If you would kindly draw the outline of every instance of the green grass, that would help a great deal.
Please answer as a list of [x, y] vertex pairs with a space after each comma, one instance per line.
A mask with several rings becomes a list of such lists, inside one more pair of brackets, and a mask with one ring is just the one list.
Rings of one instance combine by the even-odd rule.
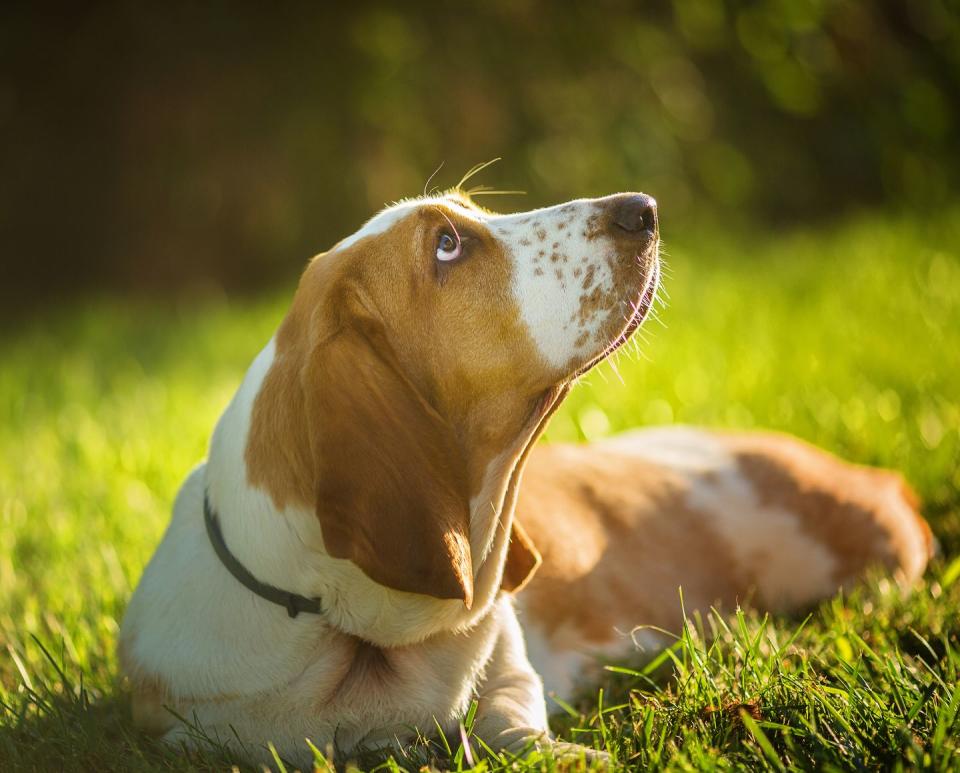
[[[945, 553], [911, 596], [879, 578], [849, 598], [835, 598], [804, 619], [706, 616], [657, 661], [625, 665], [555, 721], [563, 737], [608, 748], [619, 763], [632, 768], [960, 768], [960, 301], [960, 208], [926, 219], [866, 217], [829, 232], [769, 234], [737, 239], [709, 234], [668, 237], [670, 305], [645, 330], [644, 358], [620, 357], [621, 382], [608, 365], [593, 373], [576, 389], [548, 431], [548, 440], [592, 438], [639, 424], [678, 422], [785, 429], [857, 461], [902, 469], [919, 493]], [[181, 478], [203, 454], [213, 425], [251, 358], [277, 326], [290, 291], [236, 304], [208, 296], [166, 307], [103, 300], [64, 310], [2, 336], [0, 350], [0, 770], [180, 769], [229, 766], [216, 750], [186, 760], [139, 736], [130, 728], [123, 691], [116, 687], [115, 638], [126, 601], [168, 518], [170, 503]], [[432, 751], [423, 747], [402, 752], [384, 765], [417, 769]], [[471, 753], [451, 748], [454, 768], [482, 754], [475, 741]], [[481, 764], [496, 770], [507, 763], [489, 757]]]

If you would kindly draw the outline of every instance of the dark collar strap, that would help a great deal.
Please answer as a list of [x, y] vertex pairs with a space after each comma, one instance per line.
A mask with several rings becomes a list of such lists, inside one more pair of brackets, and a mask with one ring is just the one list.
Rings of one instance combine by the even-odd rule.
[[255, 594], [286, 609], [290, 618], [295, 618], [299, 613], [322, 614], [321, 599], [307, 597], [280, 589], [260, 581], [249, 572], [230, 551], [226, 545], [216, 516], [205, 492], [204, 499], [204, 518], [208, 537], [219, 559], [226, 569], [243, 585]]

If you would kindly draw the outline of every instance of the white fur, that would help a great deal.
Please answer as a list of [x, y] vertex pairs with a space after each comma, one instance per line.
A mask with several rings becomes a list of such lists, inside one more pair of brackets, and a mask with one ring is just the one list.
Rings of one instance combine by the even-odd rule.
[[734, 455], [710, 433], [682, 426], [630, 432], [602, 442], [601, 446], [635, 454], [655, 463], [683, 472], [689, 480], [688, 506], [709, 515], [709, 524], [724, 541], [739, 566], [748, 568], [762, 601], [775, 608], [789, 608], [821, 598], [836, 591], [836, 559], [824, 545], [804, 531], [801, 518], [783, 508], [763, 506], [750, 480], [742, 473]]
[[545, 694], [549, 697], [557, 697], [564, 701], [570, 699], [578, 685], [583, 679], [590, 665], [596, 661], [582, 646], [563, 646], [555, 636], [548, 636], [524, 614], [524, 606], [522, 597], [519, 604], [519, 613], [530, 660], [543, 682]]
[[[379, 587], [351, 563], [326, 556], [314, 514], [303, 511], [276, 512], [266, 494], [246, 484], [243, 457], [252, 403], [274, 354], [272, 342], [259, 354], [215, 431], [208, 462], [192, 471], [176, 500], [173, 519], [129, 604], [120, 638], [138, 672], [162, 677], [180, 714], [195, 718], [207, 732], [231, 738], [231, 727], [254, 744], [249, 752], [265, 761], [269, 758], [256, 741], [271, 739], [284, 756], [305, 764], [310, 760], [303, 739], [308, 737], [321, 748], [335, 741], [344, 748], [390, 743], [395, 734], [407, 735], [410, 727], [433, 728], [435, 719], [450, 731], [465, 710], [474, 691], [493, 675], [489, 661], [494, 648], [515, 677], [500, 687], [485, 690], [489, 700], [495, 700], [498, 689], [514, 691], [517, 675], [526, 673], [531, 684], [540, 685], [522, 654], [510, 600], [495, 602], [489, 589], [469, 613], [460, 601], [445, 601]], [[323, 599], [325, 614], [289, 618], [285, 610], [252, 594], [220, 565], [204, 532], [202, 505], [205, 487], [217, 508], [226, 544], [256, 577], [279, 587]], [[357, 693], [337, 691], [351, 664], [352, 646], [345, 632], [392, 647], [390, 665], [397, 678], [383, 684], [372, 681]], [[545, 735], [547, 727], [541, 702], [527, 700], [529, 716], [516, 708], [487, 721], [497, 733], [523, 726], [523, 737]], [[175, 722], [167, 739], [192, 743], [187, 728]]]
[[640, 627], [627, 631], [611, 629], [607, 640], [601, 643], [586, 640], [579, 631], [564, 628], [547, 635], [528, 612], [525, 598], [521, 596], [517, 604], [518, 617], [523, 628], [530, 663], [542, 679], [546, 696], [568, 702], [576, 698], [578, 689], [586, 688], [588, 680], [599, 677], [605, 665], [625, 661], [639, 653], [650, 655], [662, 649], [669, 641], [668, 636]]
[[[480, 695], [478, 734], [496, 748], [520, 748], [529, 741], [548, 738], [542, 685], [526, 658], [522, 637], [510, 600], [497, 596], [509, 522], [501, 518], [507, 478], [503, 472], [528, 438], [520, 437], [490, 464], [480, 492], [471, 501], [471, 543], [477, 580], [473, 605], [393, 590], [377, 584], [351, 562], [328, 556], [316, 515], [296, 506], [278, 512], [267, 492], [249, 485], [244, 457], [255, 398], [277, 353], [272, 340], [254, 361], [214, 431], [208, 461], [191, 472], [178, 495], [171, 522], [128, 607], [120, 635], [126, 664], [134, 679], [158, 679], [178, 713], [197, 720], [206, 731], [228, 739], [234, 731], [253, 742], [253, 756], [269, 759], [261, 744], [270, 739], [285, 757], [306, 764], [309, 760], [303, 739], [308, 736], [320, 749], [335, 740], [341, 747], [387, 743], [417, 727], [430, 732], [435, 720], [449, 732], [475, 692]], [[541, 226], [552, 227], [559, 208], [534, 213], [533, 226], [520, 217], [490, 218], [446, 199], [402, 202], [378, 215], [333, 249], [340, 249], [385, 232], [419, 206], [441, 203], [478, 222], [491, 224], [515, 256], [518, 300], [537, 344], [554, 363], [569, 359], [576, 351], [574, 329], [564, 328], [565, 344], [553, 329], [553, 314], [575, 314], [577, 297], [550, 280], [534, 282], [521, 241]], [[207, 539], [203, 519], [204, 491], [217, 512], [227, 547], [255, 577], [280, 588], [323, 600], [324, 614], [289, 618], [285, 610], [249, 592], [221, 565]], [[356, 638], [379, 645], [389, 662], [390, 679], [353, 674]], [[171, 720], [167, 739], [190, 741], [185, 727]], [[577, 201], [572, 206], [582, 219], [591, 205]]]
[[[584, 295], [597, 288], [606, 295], [613, 289], [613, 278], [609, 262], [615, 255], [614, 243], [603, 235], [589, 242], [584, 234], [589, 230], [588, 221], [592, 216], [600, 217], [599, 204], [593, 200], [575, 200], [565, 204], [515, 215], [492, 218], [489, 224], [495, 234], [510, 245], [515, 258], [514, 293], [524, 321], [545, 360], [556, 368], [562, 368], [573, 360], [584, 361], [604, 347], [596, 338], [607, 317], [606, 313], [591, 313], [582, 322], [579, 318]], [[587, 271], [592, 268], [592, 282], [584, 288]]]
[[[368, 237], [383, 233], [422, 206], [438, 206], [455, 209], [458, 215], [484, 225], [509, 249], [513, 260], [513, 295], [527, 329], [545, 361], [555, 368], [562, 369], [573, 361], [583, 362], [599, 353], [608, 342], [597, 337], [608, 318], [608, 312], [595, 311], [580, 319], [583, 296], [597, 290], [604, 295], [614, 291], [610, 262], [618, 257], [612, 240], [601, 234], [591, 241], [586, 234], [596, 227], [592, 221], [601, 217], [604, 205], [599, 199], [577, 199], [564, 204], [511, 215], [486, 214], [463, 206], [448, 198], [435, 197], [406, 200], [389, 207], [372, 218], [357, 232], [338, 243], [334, 249], [345, 249]], [[628, 307], [624, 305], [613, 312], [626, 317]]]
[[[295, 506], [278, 511], [268, 494], [248, 482], [245, 455], [254, 401], [277, 354], [272, 340], [256, 358], [214, 431], [208, 461], [190, 473], [176, 499], [172, 520], [129, 604], [120, 635], [125, 668], [146, 695], [157, 682], [165, 691], [162, 700], [221, 740], [237, 736], [250, 742], [247, 753], [265, 763], [271, 760], [264, 744], [271, 740], [282, 756], [305, 768], [311, 764], [304, 737], [322, 749], [335, 742], [341, 751], [411, 740], [414, 728], [430, 733], [437, 724], [451, 734], [475, 694], [480, 699], [474, 732], [493, 748], [519, 751], [531, 742], [549, 744], [542, 673], [548, 690], [566, 698], [597, 657], [620, 659], [638, 646], [659, 646], [661, 640], [645, 631], [613, 631], [600, 649], [583, 647], [574, 632], [544, 633], [532, 618], [526, 622], [530, 658], [511, 599], [498, 593], [512, 514], [503, 510], [508, 467], [530, 437], [519, 437], [488, 464], [479, 491], [471, 500], [470, 540], [475, 574], [474, 604], [468, 611], [462, 602], [397, 591], [375, 583], [351, 562], [330, 557], [315, 513]], [[497, 216], [479, 213], [445, 197], [402, 202], [376, 216], [333, 249], [341, 249], [386, 232], [420, 206], [445, 206], [489, 229], [507, 248], [513, 264], [511, 290], [523, 323], [546, 364], [559, 372], [600, 353], [607, 342], [597, 340], [609, 317], [622, 311], [608, 306], [580, 315], [588, 290], [612, 291], [614, 243], [594, 228], [598, 202], [583, 200], [519, 215]], [[802, 530], [794, 514], [762, 504], [727, 449], [708, 434], [683, 428], [627, 434], [600, 444], [604, 448], [642, 457], [687, 477], [689, 506], [705, 513], [737, 562], [754, 570], [754, 582], [768, 603], [790, 606], [833, 592], [834, 557]], [[205, 491], [218, 513], [225, 542], [247, 569], [265, 583], [323, 600], [324, 614], [289, 618], [285, 610], [246, 590], [219, 562], [204, 532], [203, 501]], [[194, 743], [186, 727], [170, 717], [165, 738]], [[927, 555], [919, 533], [912, 548], [921, 567]], [[906, 524], [914, 516], [899, 498], [896, 511]], [[381, 648], [364, 662], [367, 642]]]
[[414, 209], [415, 201], [403, 202], [381, 211], [366, 222], [358, 231], [342, 240], [335, 245], [334, 249], [345, 249], [365, 238], [386, 232], [390, 228], [402, 219]]
[[474, 210], [463, 206], [450, 199], [443, 197], [424, 197], [404, 200], [386, 208], [368, 220], [358, 231], [335, 244], [334, 249], [345, 249], [368, 237], [384, 233], [414, 211], [424, 206], [441, 205], [446, 208], [454, 207], [459, 214], [479, 222], [484, 222], [487, 218]]

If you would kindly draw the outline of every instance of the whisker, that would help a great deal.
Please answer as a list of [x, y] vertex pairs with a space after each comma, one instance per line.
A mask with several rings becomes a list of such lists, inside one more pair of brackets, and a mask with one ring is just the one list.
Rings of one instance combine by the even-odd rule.
[[497, 157], [487, 161], [477, 164], [476, 164], [467, 171], [455, 187], [455, 189], [462, 189], [463, 184], [481, 171], [501, 160], [501, 157]]
[[448, 216], [443, 211], [440, 207], [434, 207], [448, 223], [456, 236], [458, 247], [462, 246], [461, 245], [461, 238], [455, 226]]
[[616, 364], [616, 357], [612, 357], [607, 359], [608, 363], [622, 385], [625, 385], [625, 382]]
[[423, 196], [426, 197], [427, 195], [427, 190], [430, 183], [439, 172], [443, 166], [445, 162], [441, 161], [440, 165], [436, 168], [426, 181], [423, 188]]
[[503, 190], [488, 188], [481, 186], [477, 188], [472, 188], [466, 191], [465, 194], [470, 197], [482, 196], [509, 195], [527, 195], [527, 191], [521, 190]]

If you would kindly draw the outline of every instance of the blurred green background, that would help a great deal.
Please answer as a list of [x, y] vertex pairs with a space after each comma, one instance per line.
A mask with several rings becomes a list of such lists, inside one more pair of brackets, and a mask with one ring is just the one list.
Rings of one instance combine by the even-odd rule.
[[[479, 4], [188, 3], [4, 4], [0, 9], [0, 770], [189, 769], [134, 734], [117, 680], [114, 640], [128, 598], [165, 527], [178, 484], [205, 453], [213, 426], [253, 357], [278, 327], [306, 259], [350, 233], [386, 202], [419, 193], [442, 162], [431, 184], [446, 188], [477, 162], [503, 157], [470, 183], [528, 192], [481, 202], [510, 212], [630, 188], [659, 199], [668, 301], [637, 335], [638, 347], [585, 377], [549, 426], [547, 442], [589, 440], [639, 425], [683, 423], [789, 431], [852, 460], [900, 469], [917, 490], [943, 551], [900, 623], [887, 606], [833, 604], [857, 631], [870, 624], [941, 640], [960, 653], [960, 201], [960, 4], [955, 0], [798, 0], [557, 3], [493, 0]], [[864, 757], [853, 768], [934, 765], [944, 753], [939, 707], [960, 703], [924, 686], [924, 713], [864, 722], [826, 741], [820, 764], [841, 765], [852, 736], [894, 738], [892, 757]], [[810, 621], [810, 641], [847, 640], [830, 614]], [[706, 757], [728, 754], [692, 719], [682, 723]], [[802, 689], [809, 693], [846, 672], [826, 659]], [[901, 700], [888, 692], [865, 700], [880, 707]], [[789, 722], [801, 734], [807, 720], [803, 706]], [[933, 678], [954, 686], [952, 664]], [[831, 718], [815, 711], [810, 721], [827, 728]], [[697, 757], [686, 746], [675, 767]], [[776, 622], [786, 641], [793, 622]]]
[[753, 3], [679, 0], [548, 3], [526, 0], [493, 0], [481, 3], [183, 3], [5, 4], [0, 13], [0, 230], [3, 306], [9, 314], [89, 289], [161, 294], [198, 288], [254, 291], [292, 279], [308, 257], [342, 237], [386, 202], [420, 192], [432, 171], [444, 163], [434, 182], [450, 186], [475, 162], [504, 157], [479, 182], [529, 193], [497, 203], [519, 209], [626, 189], [643, 189], [659, 198], [666, 239], [699, 224], [728, 228], [750, 222], [773, 226], [816, 223], [875, 206], [920, 210], [941, 206], [960, 180], [960, 17], [955, 0], [762, 0]]

